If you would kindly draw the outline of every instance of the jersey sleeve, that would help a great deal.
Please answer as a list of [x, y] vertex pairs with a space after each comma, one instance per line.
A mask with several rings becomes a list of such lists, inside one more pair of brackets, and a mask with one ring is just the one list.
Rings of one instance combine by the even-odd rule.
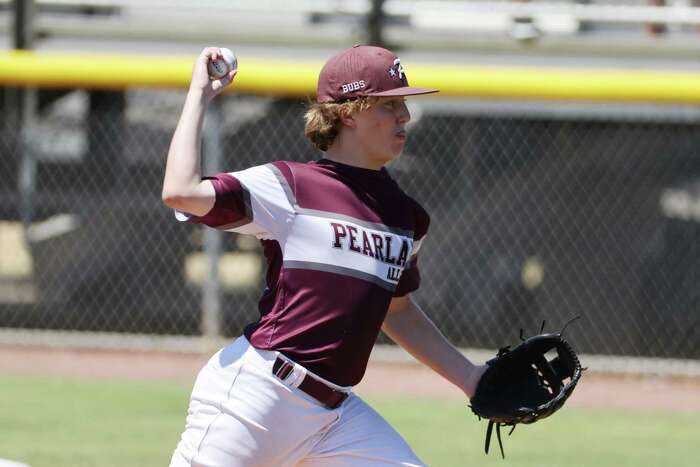
[[426, 211], [421, 206], [416, 203], [416, 227], [414, 231], [414, 240], [412, 250], [410, 255], [394, 293], [394, 297], [399, 297], [404, 296], [418, 289], [421, 281], [420, 272], [418, 265], [419, 252], [427, 234], [430, 222], [430, 218]]
[[270, 239], [281, 240], [285, 238], [293, 220], [295, 211], [291, 180], [291, 173], [285, 163], [271, 163], [236, 172], [222, 173], [204, 178], [211, 181], [216, 193], [215, 203], [211, 210], [203, 216], [196, 216], [176, 211], [176, 218], [181, 221], [206, 225], [218, 229], [237, 233], [253, 235], [261, 239]]

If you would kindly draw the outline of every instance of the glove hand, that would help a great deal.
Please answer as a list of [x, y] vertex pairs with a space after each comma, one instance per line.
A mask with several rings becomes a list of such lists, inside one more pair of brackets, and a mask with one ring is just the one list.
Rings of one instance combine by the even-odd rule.
[[[581, 376], [583, 369], [574, 350], [563, 338], [561, 333], [547, 333], [537, 335], [525, 340], [514, 348], [506, 347], [500, 349], [496, 357], [488, 361], [485, 369], [476, 383], [476, 387], [470, 400], [470, 406], [474, 414], [489, 421], [485, 446], [487, 454], [493, 427], [496, 426], [496, 431], [502, 455], [503, 451], [500, 433], [501, 426], [510, 426], [514, 429], [518, 423], [530, 424], [549, 416], [561, 408], [574, 389]], [[556, 353], [556, 357], [548, 360], [548, 354]]]

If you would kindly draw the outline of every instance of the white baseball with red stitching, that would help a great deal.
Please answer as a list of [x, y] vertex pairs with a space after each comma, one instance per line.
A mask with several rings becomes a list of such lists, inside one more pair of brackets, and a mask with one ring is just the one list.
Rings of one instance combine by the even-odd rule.
[[237, 69], [237, 58], [231, 50], [227, 48], [220, 48], [220, 56], [215, 60], [210, 60], [208, 63], [208, 70], [209, 76], [213, 79], [220, 79], [227, 75], [231, 71]]

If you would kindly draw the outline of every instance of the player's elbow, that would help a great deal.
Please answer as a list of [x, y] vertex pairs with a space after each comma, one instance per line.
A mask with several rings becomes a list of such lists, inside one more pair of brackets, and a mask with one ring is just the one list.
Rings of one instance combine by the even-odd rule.
[[176, 209], [182, 209], [186, 203], [188, 197], [180, 191], [172, 189], [166, 186], [164, 186], [161, 194], [161, 198], [164, 204], [171, 208]]
[[205, 214], [213, 208], [215, 201], [215, 193], [212, 185], [208, 182], [194, 185], [177, 183], [169, 183], [165, 181], [161, 194], [161, 198], [164, 204], [173, 209], [195, 215], [200, 216]]

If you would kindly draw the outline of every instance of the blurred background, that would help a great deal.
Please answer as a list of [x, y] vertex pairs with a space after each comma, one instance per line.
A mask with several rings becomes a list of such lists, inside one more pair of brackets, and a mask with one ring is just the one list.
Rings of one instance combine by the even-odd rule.
[[[298, 1], [0, 0], [0, 232], [0, 343], [137, 346], [179, 335], [191, 340], [231, 338], [258, 316], [257, 301], [263, 287], [264, 263], [257, 240], [177, 223], [160, 198], [164, 161], [184, 98], [191, 64], [204, 45], [227, 46], [238, 55], [241, 80], [249, 63], [263, 60], [273, 79], [224, 94], [210, 110], [203, 143], [206, 172], [232, 171], [278, 159], [306, 161], [321, 157], [304, 139], [302, 116], [316, 83], [307, 80], [303, 91], [286, 89], [298, 62], [316, 73], [331, 54], [356, 43], [382, 44], [398, 52], [412, 85], [429, 86], [453, 76], [453, 85], [447, 92], [411, 101], [413, 120], [404, 154], [389, 169], [405, 190], [423, 204], [433, 219], [421, 258], [423, 282], [415, 297], [444, 333], [461, 348], [491, 349], [517, 341], [519, 327], [533, 335], [545, 318], [549, 330], [557, 330], [576, 315], [582, 318], [567, 331], [578, 350], [592, 354], [689, 360], [700, 358], [700, 43], [700, 1], [621, 1], [317, 0]], [[76, 67], [42, 67], [43, 59], [57, 54], [74, 64], [81, 57], [132, 57], [155, 74], [169, 63], [181, 63], [182, 79], [161, 86], [135, 76], [91, 83]], [[7, 72], [19, 60], [11, 49], [30, 49], [34, 67]], [[507, 81], [496, 91], [479, 73], [485, 69]], [[600, 85], [599, 71], [616, 83], [597, 94], [587, 88]], [[666, 87], [645, 83], [651, 75], [666, 80]], [[670, 94], [691, 82], [687, 97]], [[626, 88], [640, 90], [634, 98], [621, 97]], [[524, 92], [535, 78], [541, 92]], [[558, 81], [563, 75], [577, 78], [571, 85]]]

